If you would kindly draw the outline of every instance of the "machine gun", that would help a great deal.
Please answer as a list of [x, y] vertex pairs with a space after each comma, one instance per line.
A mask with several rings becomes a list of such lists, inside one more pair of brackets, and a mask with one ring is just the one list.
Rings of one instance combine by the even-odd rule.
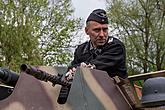
[[37, 68], [36, 67], [25, 64], [22, 64], [20, 68], [21, 70], [21, 71], [33, 76], [38, 79], [42, 81], [48, 82], [47, 81], [51, 82], [54, 87], [57, 84], [61, 85], [62, 87], [60, 91], [59, 97], [58, 97], [57, 101], [59, 104], [63, 104], [67, 101], [67, 97], [68, 97], [70, 91], [71, 85], [72, 82], [70, 82], [66, 80], [65, 79], [62, 74], [54, 75], [52, 75], [48, 73]]
[[6, 85], [10, 86], [15, 87], [16, 84], [19, 77], [20, 76], [16, 73], [10, 70], [5, 68], [1, 68], [0, 71], [0, 81]]
[[22, 64], [20, 68], [21, 70], [21, 71], [33, 76], [38, 79], [42, 81], [46, 81], [44, 82], [50, 81], [54, 87], [57, 83], [58, 84], [64, 86], [68, 86], [71, 84], [65, 80], [62, 79], [62, 76], [64, 75], [59, 74], [56, 76], [57, 75], [52, 75], [48, 73], [37, 68], [36, 67], [25, 64]]
[[[26, 64], [22, 64], [20, 68], [22, 72], [24, 72], [35, 77], [35, 78], [40, 80], [43, 81], [47, 82], [47, 81], [51, 82], [54, 87], [57, 84], [62, 86], [60, 92], [57, 102], [60, 104], [64, 104], [67, 100], [67, 98], [69, 94], [71, 86], [71, 84], [72, 82], [65, 80], [64, 75], [60, 74], [56, 75], [52, 75], [33, 66], [28, 65]], [[10, 70], [5, 68], [1, 68], [0, 71], [0, 81], [4, 84], [8, 86], [15, 87], [16, 84], [18, 80], [19, 76], [18, 74]], [[1, 98], [0, 99], [4, 99], [5, 96], [6, 99], [6, 97], [12, 93], [13, 92], [9, 92], [11, 93], [4, 96], [2, 94], [3, 97]]]

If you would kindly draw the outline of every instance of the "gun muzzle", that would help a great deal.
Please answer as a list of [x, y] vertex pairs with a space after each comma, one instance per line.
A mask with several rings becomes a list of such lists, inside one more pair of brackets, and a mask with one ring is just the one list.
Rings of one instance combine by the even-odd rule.
[[1, 68], [0, 71], [0, 81], [6, 85], [10, 86], [15, 87], [16, 84], [18, 80], [19, 76], [18, 74], [12, 71], [11, 71], [8, 69]]
[[20, 68], [21, 71], [33, 76], [38, 79], [44, 81], [44, 80], [47, 81], [46, 79], [46, 75], [47, 73], [43, 71], [38, 69], [38, 68], [25, 64], [22, 64]]

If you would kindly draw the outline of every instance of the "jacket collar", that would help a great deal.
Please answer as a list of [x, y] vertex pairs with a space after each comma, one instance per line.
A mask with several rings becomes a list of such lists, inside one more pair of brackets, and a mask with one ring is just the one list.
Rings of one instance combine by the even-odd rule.
[[[88, 41], [85, 46], [84, 51], [83, 49], [83, 54], [84, 54], [92, 50], [95, 50], [97, 48], [94, 48], [91, 42], [92, 41]], [[108, 37], [108, 39], [104, 46], [103, 47], [107, 44], [111, 43], [112, 41], [113, 43], [113, 37], [109, 36], [111, 37]], [[102, 49], [97, 49], [101, 52]]]

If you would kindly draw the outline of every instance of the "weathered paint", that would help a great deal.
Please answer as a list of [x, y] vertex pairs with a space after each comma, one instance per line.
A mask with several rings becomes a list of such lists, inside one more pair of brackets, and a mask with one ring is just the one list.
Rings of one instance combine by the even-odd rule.
[[[79, 68], [76, 73], [68, 98], [67, 102], [65, 104], [61, 105], [57, 103], [57, 100], [61, 86], [57, 85], [53, 87], [50, 82], [46, 82], [40, 81], [33, 77], [25, 73], [21, 73], [17, 83], [12, 94], [8, 97], [0, 101], [0, 110], [131, 110], [131, 108], [128, 102], [117, 86], [114, 82], [112, 78], [109, 77], [107, 73], [99, 70], [93, 70], [85, 68]], [[67, 68], [48, 67], [44, 66], [40, 66], [39, 68], [51, 74], [64, 73], [65, 73], [66, 69]]]

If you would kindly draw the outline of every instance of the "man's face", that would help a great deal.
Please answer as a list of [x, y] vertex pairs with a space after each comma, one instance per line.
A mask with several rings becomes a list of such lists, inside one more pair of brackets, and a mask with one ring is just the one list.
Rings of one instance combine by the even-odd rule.
[[103, 46], [106, 42], [108, 38], [108, 24], [101, 24], [97, 22], [93, 21], [89, 21], [87, 24], [86, 28], [85, 26], [85, 31], [87, 35], [89, 35], [91, 41], [94, 47]]

